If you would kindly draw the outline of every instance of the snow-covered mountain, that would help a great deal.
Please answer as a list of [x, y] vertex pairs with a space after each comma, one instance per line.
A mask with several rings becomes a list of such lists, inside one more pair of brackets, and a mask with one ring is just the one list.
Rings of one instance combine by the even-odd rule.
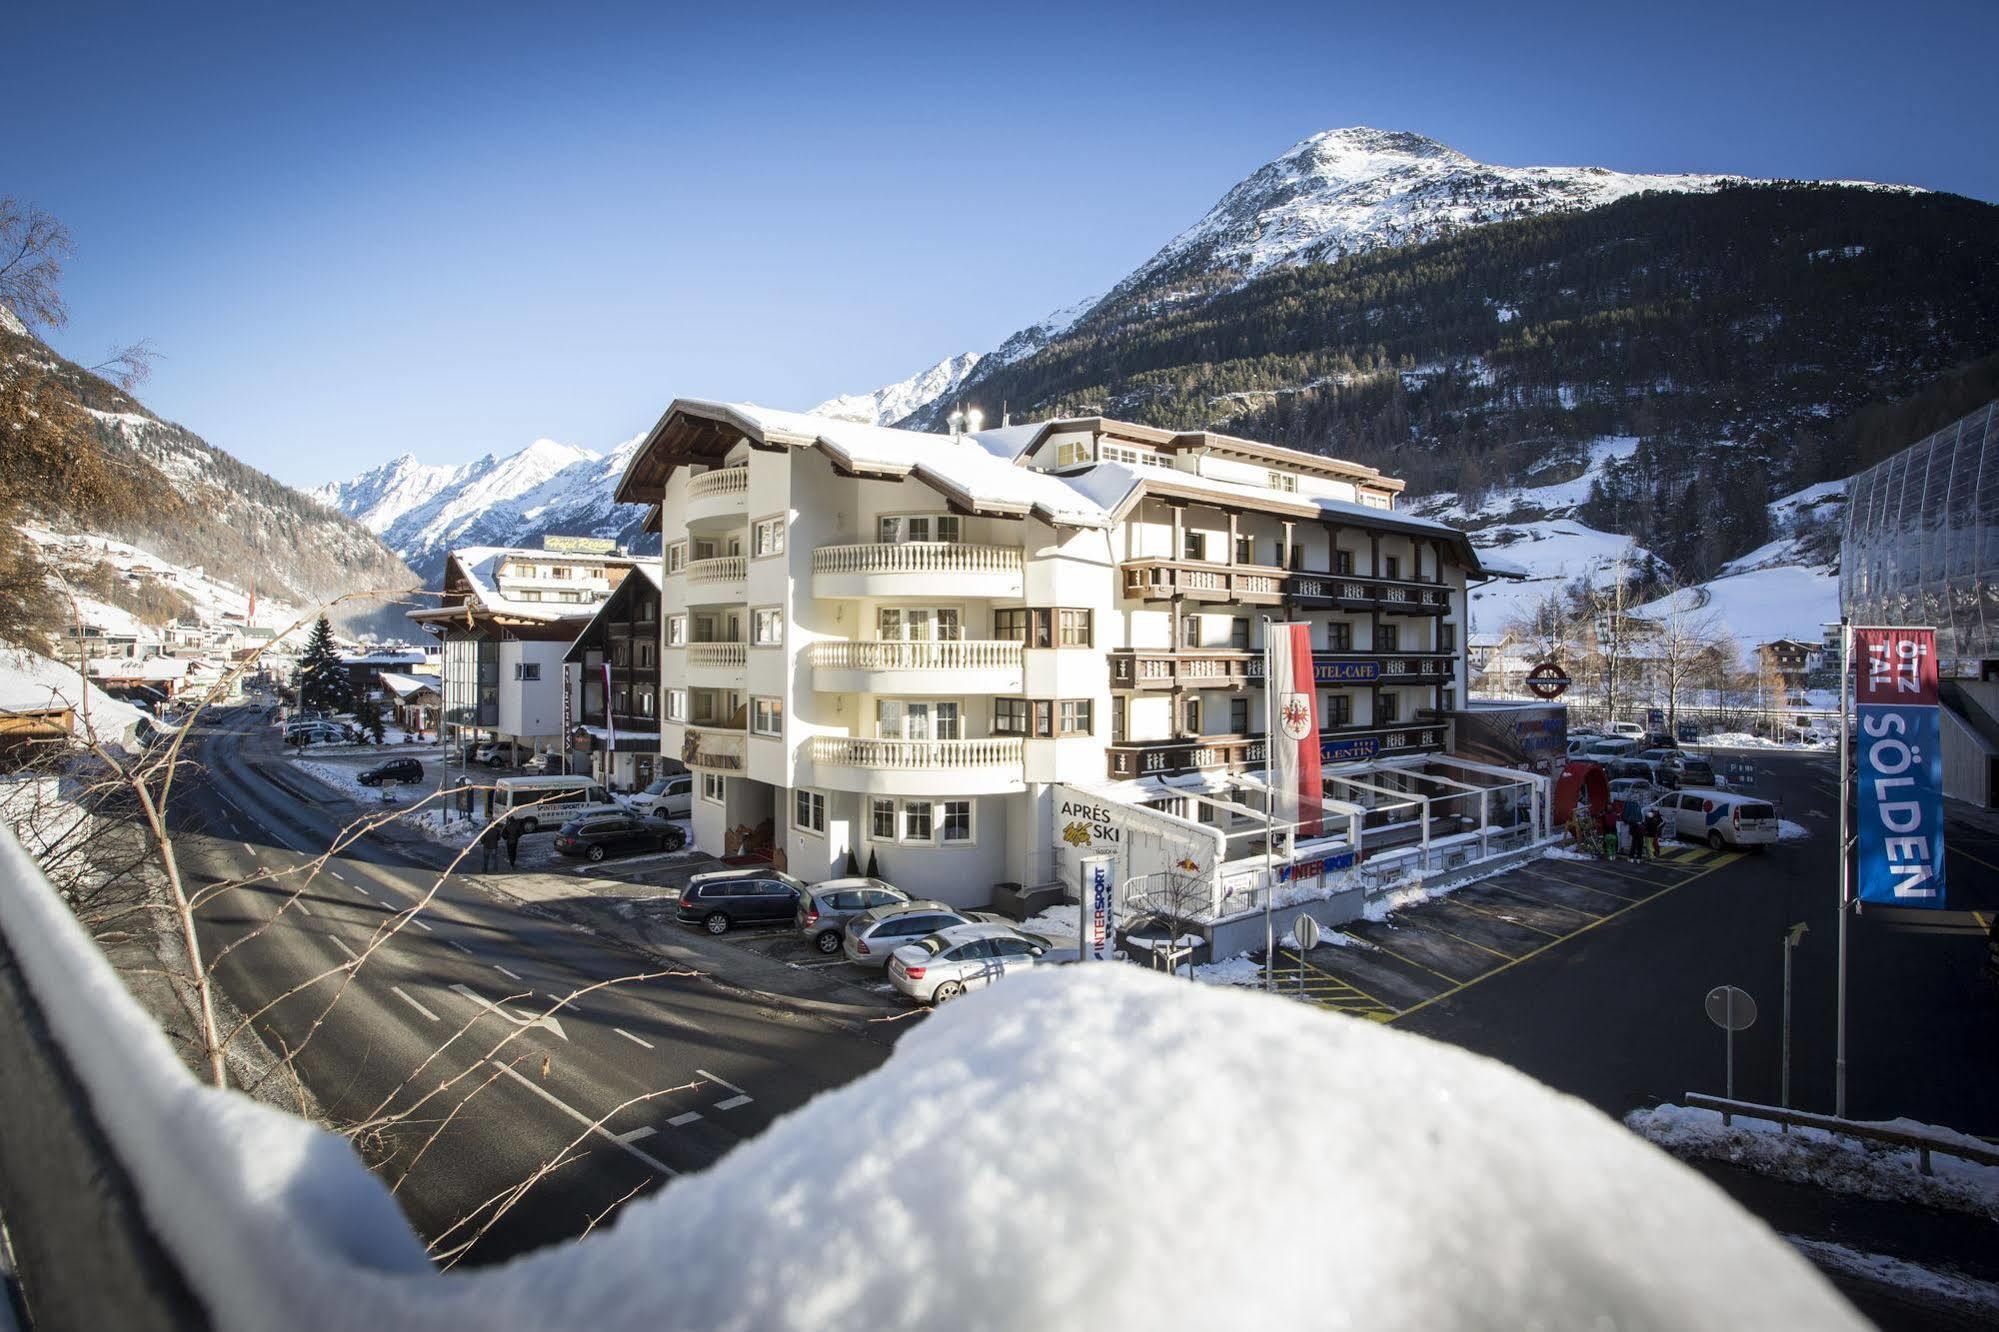
[[[1622, 173], [1599, 167], [1511, 167], [1483, 163], [1418, 133], [1351, 127], [1325, 131], [1302, 141], [1237, 184], [1201, 218], [1107, 292], [1059, 310], [1008, 338], [968, 379], [971, 384], [1042, 349], [1087, 322], [1114, 325], [1120, 313], [1202, 298], [1278, 268], [1328, 261], [1373, 249], [1420, 243], [1452, 231], [1537, 213], [1597, 207], [1643, 191], [1709, 191], [1738, 178], [1715, 175]], [[949, 408], [940, 398], [969, 385], [961, 380], [910, 411], [917, 425], [933, 426]]]
[[831, 399], [810, 409], [813, 414], [875, 425], [890, 425], [956, 390], [982, 360], [980, 353], [963, 353], [938, 363], [906, 379], [866, 394], [848, 394]]
[[635, 437], [606, 454], [543, 438], [510, 455], [485, 457], [457, 467], [427, 465], [406, 454], [345, 482], [325, 484], [310, 492], [315, 499], [365, 525], [432, 584], [441, 577], [444, 554], [454, 547], [469, 545], [534, 545], [545, 534], [600, 536], [640, 549], [648, 539], [641, 530], [644, 507], [615, 504], [610, 498], [616, 482], [640, 440]]

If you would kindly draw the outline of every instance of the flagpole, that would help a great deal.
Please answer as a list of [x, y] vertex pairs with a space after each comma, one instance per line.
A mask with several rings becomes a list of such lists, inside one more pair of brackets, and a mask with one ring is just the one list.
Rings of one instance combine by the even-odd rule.
[[1837, 854], [1838, 894], [1835, 1116], [1843, 1119], [1846, 1114], [1848, 932], [1848, 919], [1851, 912], [1849, 862], [1850, 813], [1849, 699], [1852, 682], [1851, 644], [1853, 631], [1843, 616], [1840, 629], [1841, 643], [1839, 767], [1840, 812]]
[[1266, 988], [1275, 989], [1275, 949], [1273, 904], [1274, 888], [1274, 812], [1275, 790], [1274, 767], [1275, 738], [1273, 718], [1274, 666], [1271, 650], [1271, 618], [1266, 615], [1261, 617], [1265, 652], [1264, 711], [1266, 811], [1264, 918], [1266, 930]]

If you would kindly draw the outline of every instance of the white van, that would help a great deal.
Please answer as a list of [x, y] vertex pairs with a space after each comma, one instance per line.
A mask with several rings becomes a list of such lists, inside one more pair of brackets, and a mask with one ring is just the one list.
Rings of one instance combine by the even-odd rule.
[[1643, 737], [1646, 733], [1644, 728], [1635, 723], [1626, 721], [1612, 721], [1607, 728], [1612, 736], [1629, 737], [1634, 739]]
[[1684, 789], [1661, 798], [1654, 806], [1664, 818], [1664, 834], [1689, 841], [1704, 842], [1714, 849], [1758, 847], [1780, 841], [1780, 826], [1775, 808], [1764, 798], [1707, 789]]
[[533, 833], [542, 827], [557, 827], [572, 820], [597, 815], [624, 812], [624, 807], [612, 798], [603, 786], [585, 776], [500, 777], [494, 784], [493, 818], [517, 818], [524, 833]]

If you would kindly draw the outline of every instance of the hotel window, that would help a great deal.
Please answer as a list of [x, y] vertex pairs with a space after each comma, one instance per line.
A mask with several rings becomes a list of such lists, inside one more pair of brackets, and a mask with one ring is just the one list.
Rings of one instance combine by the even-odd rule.
[[894, 841], [896, 834], [896, 803], [893, 799], [873, 798], [869, 804], [869, 835], [876, 840]]
[[1376, 626], [1374, 651], [1398, 652], [1400, 639], [1399, 626], [1392, 624], [1383, 623]]
[[1018, 698], [995, 698], [994, 703], [994, 713], [993, 730], [996, 735], [1027, 735], [1029, 723], [1029, 706], [1027, 700]]
[[1282, 492], [1295, 493], [1297, 489], [1298, 481], [1295, 475], [1278, 471], [1272, 470], [1266, 472], [1268, 488]]
[[783, 616], [780, 608], [760, 608], [753, 610], [752, 643], [758, 646], [781, 646], [783, 639]]
[[638, 619], [640, 623], [650, 624], [656, 621], [658, 613], [658, 600], [650, 595], [640, 600]]
[[1189, 697], [1182, 701], [1182, 732], [1191, 735], [1200, 735], [1201, 728], [1200, 700], [1196, 697]]
[[672, 543], [666, 547], [666, 567], [669, 574], [681, 572], [684, 568], [687, 560], [688, 547], [686, 541]]
[[1354, 571], [1354, 557], [1353, 552], [1342, 550], [1337, 550], [1334, 555], [1334, 572], [1343, 575], [1352, 575]]
[[622, 639], [613, 640], [610, 647], [610, 664], [615, 668], [624, 668], [628, 666], [630, 661], [630, 645], [629, 641]]
[[1456, 625], [1440, 622], [1437, 627], [1437, 650], [1444, 652], [1454, 652], [1457, 646], [1456, 633]]
[[1352, 624], [1344, 622], [1328, 622], [1327, 627], [1327, 642], [1329, 650], [1337, 652], [1352, 651]]
[[1238, 617], [1231, 620], [1230, 629], [1230, 644], [1232, 649], [1245, 652], [1250, 646], [1250, 624], [1249, 619]]
[[756, 697], [752, 699], [751, 728], [753, 733], [764, 736], [781, 736], [783, 727], [783, 707], [781, 699], [772, 697]]
[[1087, 609], [1061, 609], [1056, 612], [1059, 625], [1059, 645], [1063, 647], [1093, 647], [1093, 612]]
[[685, 689], [672, 689], [666, 693], [666, 716], [669, 721], [684, 721], [687, 713], [687, 694]]
[[961, 717], [959, 703], [952, 701], [882, 699], [877, 701], [877, 738], [908, 740], [956, 740], [961, 738]]
[[1325, 708], [1323, 720], [1326, 725], [1343, 726], [1351, 724], [1352, 718], [1352, 697], [1345, 694], [1329, 694], [1324, 698]]
[[801, 789], [794, 792], [793, 824], [800, 831], [823, 834], [826, 826], [826, 807], [823, 793]]
[[642, 687], [637, 690], [635, 695], [638, 709], [638, 715], [645, 718], [654, 718], [656, 701], [654, 692], [651, 687]]
[[969, 800], [948, 800], [941, 803], [941, 819], [939, 823], [939, 840], [943, 843], [970, 843], [973, 839], [973, 802]]
[[1393, 694], [1383, 692], [1375, 694], [1375, 724], [1398, 722], [1398, 697]]
[[1093, 703], [1090, 699], [1077, 700], [1062, 700], [1059, 705], [1060, 728], [1058, 734], [1065, 737], [1074, 736], [1087, 736], [1093, 734]]
[[751, 551], [753, 557], [771, 556], [783, 553], [785, 545], [785, 519], [781, 516], [757, 521], [753, 528]]
[[932, 802], [912, 800], [902, 804], [902, 836], [905, 841], [926, 842], [932, 841]]
[[1249, 721], [1249, 704], [1246, 698], [1231, 698], [1230, 703], [1230, 733], [1243, 736], [1248, 733]]
[[537, 662], [515, 663], [513, 677], [516, 681], [531, 682], [539, 681], [540, 677], [541, 664]]
[[1201, 642], [1200, 619], [1197, 615], [1183, 615], [1181, 619], [1181, 647], [1186, 648], [1198, 648]]
[[1183, 535], [1183, 558], [1190, 561], [1205, 561], [1207, 533], [1195, 530], [1184, 530]]
[[713, 803], [720, 803], [724, 800], [726, 789], [726, 780], [721, 774], [704, 771], [701, 775], [701, 795], [704, 800]]
[[1399, 579], [1401, 575], [1401, 562], [1398, 556], [1388, 555], [1383, 557], [1383, 575], [1390, 579]]
[[1391, 498], [1378, 492], [1364, 491], [1361, 494], [1361, 502], [1366, 507], [1383, 510], [1391, 509]]
[[519, 589], [510, 594], [512, 598], [525, 602], [541, 602], [543, 598], [542, 591], [535, 589]]
[[962, 617], [958, 608], [901, 608], [883, 607], [878, 610], [878, 635], [882, 641], [960, 641], [963, 637]]
[[1234, 559], [1237, 564], [1254, 564], [1254, 544], [1252, 538], [1245, 536], [1238, 536], [1235, 541]]
[[654, 666], [655, 650], [654, 645], [649, 639], [640, 641], [636, 644], [637, 656], [637, 666], [642, 669], [648, 669]]
[[994, 636], [996, 640], [1026, 642], [1029, 636], [1030, 620], [1029, 612], [1023, 607], [994, 610]]
[[913, 515], [884, 515], [878, 519], [878, 539], [883, 544], [894, 544], [910, 542], [958, 542], [962, 528], [958, 515], [942, 514], [918, 514]]
[[1088, 463], [1092, 460], [1091, 453], [1091, 445], [1089, 441], [1073, 441], [1060, 444], [1057, 450], [1057, 467], [1068, 467]]

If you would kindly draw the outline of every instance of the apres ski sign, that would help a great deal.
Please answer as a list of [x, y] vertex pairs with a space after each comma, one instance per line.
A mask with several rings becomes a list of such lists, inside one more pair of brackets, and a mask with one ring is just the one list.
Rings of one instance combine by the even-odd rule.
[[1857, 628], [1853, 631], [1856, 660], [1859, 899], [1868, 904], [1940, 908], [1945, 907], [1945, 872], [1938, 706], [1938, 675], [1933, 628]]

